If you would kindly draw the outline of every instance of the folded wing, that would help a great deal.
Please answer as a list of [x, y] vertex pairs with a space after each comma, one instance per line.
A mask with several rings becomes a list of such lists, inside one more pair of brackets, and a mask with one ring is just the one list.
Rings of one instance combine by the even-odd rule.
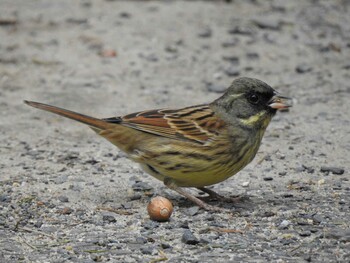
[[176, 110], [169, 110], [165, 109], [144, 111], [131, 114], [122, 117], [102, 119], [105, 121], [112, 123], [116, 123], [145, 132], [173, 139], [184, 140], [188, 140], [200, 144], [205, 144], [217, 138], [222, 130], [223, 130], [227, 127], [222, 120], [215, 116], [215, 114], [208, 105], [198, 105]]

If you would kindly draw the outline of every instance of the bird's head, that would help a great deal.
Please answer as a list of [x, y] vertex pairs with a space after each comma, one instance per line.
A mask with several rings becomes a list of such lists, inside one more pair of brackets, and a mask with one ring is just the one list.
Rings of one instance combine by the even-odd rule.
[[238, 122], [242, 125], [253, 128], [266, 128], [272, 118], [277, 110], [291, 107], [291, 99], [279, 94], [271, 87], [267, 84], [257, 79], [249, 78], [238, 78], [232, 82], [231, 86], [227, 90], [224, 95], [219, 98], [212, 104], [221, 116], [222, 114], [225, 120], [235, 124]]

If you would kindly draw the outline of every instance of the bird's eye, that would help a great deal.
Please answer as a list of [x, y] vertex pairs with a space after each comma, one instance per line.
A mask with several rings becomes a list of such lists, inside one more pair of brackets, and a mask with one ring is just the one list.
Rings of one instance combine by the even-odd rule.
[[259, 96], [256, 94], [250, 94], [248, 98], [249, 102], [253, 104], [257, 104], [259, 101]]

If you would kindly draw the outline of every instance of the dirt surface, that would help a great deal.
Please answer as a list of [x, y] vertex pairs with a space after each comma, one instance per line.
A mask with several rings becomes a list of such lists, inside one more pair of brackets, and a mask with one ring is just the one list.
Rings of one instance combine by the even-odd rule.
[[[350, 185], [349, 178], [350, 118], [350, 5], [348, 1], [234, 1], [230, 3], [215, 1], [99, 1], [1, 0], [0, 8], [0, 262], [7, 262], [237, 262], [350, 262]], [[233, 213], [209, 213], [195, 207], [192, 203], [164, 187], [162, 183], [145, 174], [112, 145], [81, 124], [31, 108], [23, 104], [24, 99], [49, 103], [98, 117], [109, 117], [146, 109], [167, 107], [173, 108], [208, 102], [218, 97], [235, 77], [253, 77], [265, 81], [282, 93], [293, 97], [296, 105], [288, 112], [279, 113], [269, 126], [258, 154], [254, 161], [240, 173], [212, 188], [227, 196], [242, 195], [242, 200], [236, 204], [210, 202], [228, 208]], [[159, 223], [150, 220], [145, 209], [148, 202], [153, 195], [162, 195], [172, 200], [175, 211], [169, 222]]]

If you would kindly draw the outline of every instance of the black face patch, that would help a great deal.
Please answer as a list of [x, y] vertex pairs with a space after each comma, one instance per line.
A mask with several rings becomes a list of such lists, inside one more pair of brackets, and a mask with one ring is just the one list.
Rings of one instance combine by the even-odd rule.
[[246, 119], [259, 113], [261, 113], [261, 120], [262, 122], [266, 112], [269, 115], [273, 114], [275, 111], [268, 106], [269, 102], [275, 93], [274, 89], [267, 84], [259, 80], [250, 78], [240, 78], [233, 81], [233, 82], [224, 95], [213, 103], [225, 109], [226, 113], [222, 113], [227, 115], [228, 119], [236, 117], [240, 119]]
[[268, 103], [272, 98], [274, 94], [273, 92], [268, 92], [270, 91], [264, 92], [250, 91], [246, 93], [245, 97], [248, 102], [253, 106], [255, 105], [260, 107], [257, 108], [261, 109], [265, 107], [268, 107]]

